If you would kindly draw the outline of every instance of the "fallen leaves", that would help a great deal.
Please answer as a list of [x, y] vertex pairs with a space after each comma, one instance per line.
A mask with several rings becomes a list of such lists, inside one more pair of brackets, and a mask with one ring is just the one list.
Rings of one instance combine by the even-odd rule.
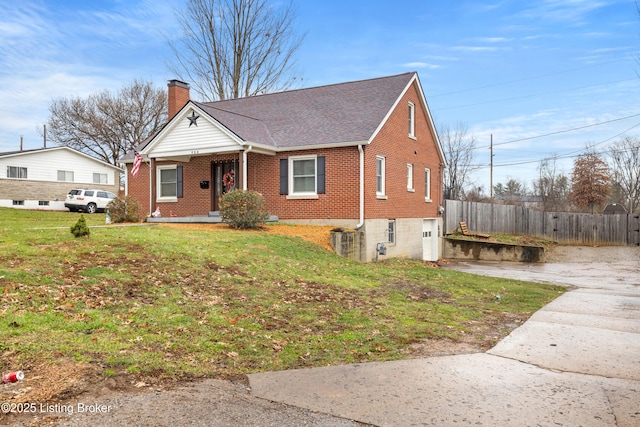
[[330, 251], [334, 251], [330, 244], [330, 232], [336, 226], [318, 226], [306, 225], [284, 224], [269, 224], [258, 231], [240, 230], [231, 229], [227, 224], [188, 224], [162, 223], [161, 225], [165, 227], [178, 228], [193, 230], [217, 231], [234, 231], [244, 233], [248, 232], [255, 233], [270, 233], [300, 238], [323, 247]]

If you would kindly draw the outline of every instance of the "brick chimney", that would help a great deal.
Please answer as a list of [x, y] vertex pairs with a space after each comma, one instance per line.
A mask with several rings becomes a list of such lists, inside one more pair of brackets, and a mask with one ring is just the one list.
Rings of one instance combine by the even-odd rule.
[[190, 99], [190, 88], [189, 84], [175, 79], [168, 82], [168, 120], [171, 120]]

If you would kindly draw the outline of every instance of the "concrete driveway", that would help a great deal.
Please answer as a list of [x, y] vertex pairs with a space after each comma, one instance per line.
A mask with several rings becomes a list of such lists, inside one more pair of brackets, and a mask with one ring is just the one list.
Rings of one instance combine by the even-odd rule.
[[526, 322], [486, 353], [440, 357], [384, 363], [373, 363], [249, 375], [253, 396], [347, 419], [379, 426], [443, 425], [532, 426], [640, 426], [640, 248], [583, 248], [559, 248], [547, 264], [532, 264], [465, 262], [448, 267], [470, 273], [571, 286], [571, 290], [537, 312]]

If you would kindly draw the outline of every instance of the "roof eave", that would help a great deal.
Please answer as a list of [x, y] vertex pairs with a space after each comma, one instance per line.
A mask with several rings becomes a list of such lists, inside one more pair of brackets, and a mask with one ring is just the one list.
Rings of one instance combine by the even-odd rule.
[[24, 155], [40, 153], [45, 151], [68, 150], [76, 154], [117, 170], [122, 171], [120, 167], [104, 161], [82, 152], [73, 148], [66, 146], [57, 146], [55, 147], [46, 147], [9, 153], [5, 155], [0, 154], [0, 158], [6, 158]]
[[298, 151], [309, 150], [314, 150], [335, 148], [348, 147], [363, 145], [367, 145], [371, 142], [363, 139], [363, 141], [351, 141], [331, 143], [325, 143], [309, 145], [298, 146], [290, 147], [278, 147], [274, 150], [277, 152]]

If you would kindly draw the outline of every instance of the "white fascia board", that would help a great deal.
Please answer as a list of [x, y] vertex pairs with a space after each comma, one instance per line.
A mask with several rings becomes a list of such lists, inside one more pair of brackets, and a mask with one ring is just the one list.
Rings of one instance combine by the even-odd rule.
[[434, 121], [433, 120], [428, 104], [421, 85], [418, 77], [417, 72], [410, 83], [410, 84], [415, 81], [418, 87], [418, 91], [422, 105], [429, 121], [429, 128], [432, 133], [435, 142], [444, 168], [448, 167], [445, 155], [441, 145]]
[[124, 171], [120, 167], [96, 158], [92, 156], [67, 146], [58, 146], [56, 147], [44, 148], [33, 150], [18, 152], [0, 156], [0, 158], [7, 158], [23, 156], [45, 152], [64, 150], [69, 151], [74, 154], [84, 157], [95, 162], [99, 163], [104, 166], [110, 167], [119, 171]]

